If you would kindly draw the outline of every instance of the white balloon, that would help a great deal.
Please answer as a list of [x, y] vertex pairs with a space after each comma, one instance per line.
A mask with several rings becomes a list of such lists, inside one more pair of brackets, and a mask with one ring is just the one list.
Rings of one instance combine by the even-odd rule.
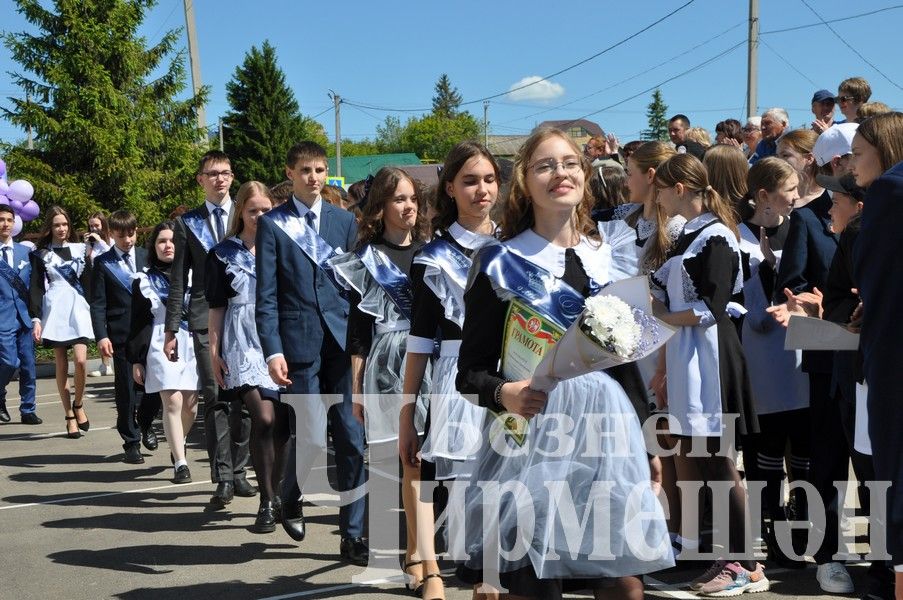
[[23, 227], [23, 223], [21, 218], [17, 213], [14, 217], [14, 225], [12, 231], [12, 236], [14, 237], [20, 234]]
[[9, 184], [9, 188], [5, 195], [11, 200], [17, 200], [23, 204], [31, 199], [34, 193], [34, 189], [31, 183], [26, 180], [16, 180]]

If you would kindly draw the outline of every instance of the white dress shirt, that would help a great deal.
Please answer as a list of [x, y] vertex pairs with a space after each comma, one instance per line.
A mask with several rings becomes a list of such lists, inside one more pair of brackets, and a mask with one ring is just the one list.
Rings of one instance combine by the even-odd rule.
[[293, 195], [292, 200], [295, 204], [295, 206], [301, 218], [306, 220], [306, 214], [309, 212], [313, 212], [315, 216], [314, 223], [314, 230], [319, 234], [321, 220], [322, 206], [322, 200], [319, 196], [309, 208], [302, 202]]
[[[227, 196], [220, 205], [215, 204], [208, 200], [205, 200], [205, 204], [209, 213], [208, 222], [211, 228], [214, 238], [216, 238], [217, 227], [214, 212], [215, 209], [220, 208], [224, 211], [223, 219], [224, 229], [224, 240], [228, 233], [230, 226], [230, 221], [233, 205], [231, 198]], [[215, 240], [219, 242], [223, 240]]]

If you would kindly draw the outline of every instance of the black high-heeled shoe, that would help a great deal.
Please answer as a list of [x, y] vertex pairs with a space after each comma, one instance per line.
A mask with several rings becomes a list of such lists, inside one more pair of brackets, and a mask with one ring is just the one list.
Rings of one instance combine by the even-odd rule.
[[[77, 425], [79, 429], [85, 432], [89, 431], [90, 426], [90, 422], [91, 421], [87, 420], [83, 422], [79, 422], [76, 420]], [[81, 403], [79, 404], [73, 404], [72, 407], [73, 411], [78, 410], [83, 410], [83, 404]]]
[[[79, 439], [82, 435], [81, 431], [78, 427], [77, 416], [73, 415], [71, 416], [65, 416], [66, 425], [67, 433], [67, 437], [71, 439]], [[76, 421], [77, 427], [75, 431], [68, 431], [68, 421]]]

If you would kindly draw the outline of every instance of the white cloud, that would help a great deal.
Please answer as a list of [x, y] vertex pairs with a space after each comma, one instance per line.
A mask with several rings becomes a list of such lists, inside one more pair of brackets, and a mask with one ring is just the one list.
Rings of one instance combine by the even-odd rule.
[[[546, 80], [542, 80], [542, 76], [526, 76], [510, 86], [508, 95], [509, 99], [516, 101], [536, 101], [547, 102], [560, 97], [566, 92], [562, 85]], [[530, 87], [522, 87], [528, 85]]]

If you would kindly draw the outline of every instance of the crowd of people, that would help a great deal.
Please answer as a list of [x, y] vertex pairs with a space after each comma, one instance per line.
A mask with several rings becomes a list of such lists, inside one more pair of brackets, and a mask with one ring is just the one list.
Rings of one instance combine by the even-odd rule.
[[[210, 150], [198, 163], [205, 203], [153, 227], [143, 247], [136, 245], [137, 219], [127, 211], [92, 215], [81, 242], [65, 209], [50, 206], [34, 250], [12, 240], [13, 212], [0, 205], [0, 388], [0, 421], [10, 422], [4, 391], [18, 368], [22, 423], [41, 424], [34, 403], [34, 343], [53, 348], [67, 437], [78, 438], [91, 429], [85, 403], [87, 345], [92, 339], [114, 375], [117, 422], [127, 464], [138, 464], [159, 445], [153, 424], [160, 411], [176, 484], [191, 482], [186, 440], [202, 406], [214, 504], [224, 508], [235, 496], [261, 496], [253, 531], [272, 534], [278, 522], [296, 542], [306, 537], [302, 489], [331, 441], [339, 507], [340, 555], [354, 565], [371, 561], [365, 525], [366, 494], [381, 478], [400, 483], [407, 536], [402, 564], [407, 588], [426, 600], [445, 598], [438, 558], [443, 546], [476, 598], [559, 598], [569, 590], [591, 590], [596, 598], [643, 598], [643, 577], [689, 558], [711, 557], [714, 562], [689, 585], [701, 596], [728, 596], [767, 590], [771, 584], [751, 545], [760, 522], [770, 562], [803, 569], [813, 557], [817, 582], [826, 593], [854, 593], [838, 533], [843, 502], [834, 482], [847, 480], [851, 460], [864, 510], [873, 505], [864, 482], [891, 481], [886, 515], [873, 514], [870, 535], [886, 537], [888, 560], [872, 560], [864, 598], [891, 599], [903, 566], [903, 473], [898, 430], [900, 328], [893, 312], [902, 294], [895, 228], [903, 208], [903, 115], [872, 101], [867, 81], [853, 77], [812, 96], [813, 123], [793, 129], [783, 108], [715, 125], [715, 142], [681, 113], [669, 121], [670, 141], [620, 143], [613, 135], [594, 138], [582, 148], [559, 129], [536, 129], [521, 146], [508, 181], [488, 148], [468, 140], [453, 147], [429, 191], [401, 168], [387, 167], [346, 190], [328, 187], [326, 151], [314, 142], [300, 142], [287, 152], [284, 185], [245, 181], [231, 197], [234, 176], [228, 155]], [[511, 346], [524, 331], [550, 341], [577, 321], [585, 302], [613, 282], [633, 278], [647, 281], [653, 315], [674, 333], [660, 351], [641, 360], [562, 380], [549, 391], [536, 390]], [[828, 320], [860, 335], [859, 350], [785, 349], [794, 318]], [[74, 362], [74, 396], [68, 380], [68, 350]], [[257, 488], [246, 476], [253, 465]]]

